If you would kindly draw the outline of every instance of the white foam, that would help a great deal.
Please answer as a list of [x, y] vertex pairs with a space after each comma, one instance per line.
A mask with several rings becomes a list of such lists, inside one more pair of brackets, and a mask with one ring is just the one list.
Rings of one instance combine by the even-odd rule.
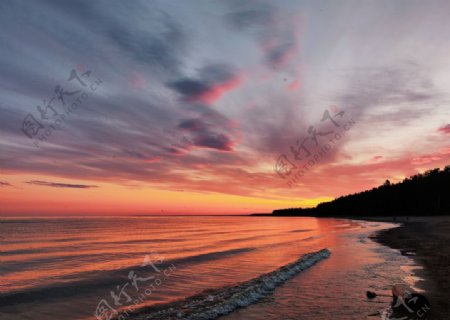
[[178, 303], [176, 307], [172, 306], [156, 312], [148, 314], [141, 314], [130, 319], [145, 319], [149, 320], [156, 319], [162, 320], [169, 319], [204, 320], [210, 320], [229, 313], [238, 308], [245, 307], [256, 302], [269, 295], [278, 287], [302, 271], [309, 268], [318, 262], [330, 256], [331, 252], [326, 248], [316, 252], [306, 254], [296, 261], [281, 267], [276, 270], [232, 287], [228, 287], [220, 289], [214, 292], [210, 292], [187, 299], [182, 304]]

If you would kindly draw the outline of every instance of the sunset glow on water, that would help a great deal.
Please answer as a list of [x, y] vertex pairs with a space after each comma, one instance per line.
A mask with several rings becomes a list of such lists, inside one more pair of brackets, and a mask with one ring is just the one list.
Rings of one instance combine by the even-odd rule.
[[[352, 319], [346, 305], [368, 312], [378, 306], [364, 300], [364, 292], [368, 288], [386, 291], [390, 282], [407, 276], [399, 267], [409, 262], [398, 253], [374, 243], [367, 237], [376, 230], [386, 228], [390, 224], [328, 219], [302, 218], [227, 217], [176, 216], [169, 217], [45, 218], [41, 219], [11, 218], [1, 220], [2, 245], [0, 255], [0, 315], [6, 319], [77, 319], [93, 319], [98, 304], [104, 298], [117, 311], [179, 300], [202, 292], [207, 289], [218, 289], [243, 282], [286, 265], [306, 253], [329, 247], [332, 256], [275, 290], [274, 299], [266, 304], [256, 304], [225, 317], [225, 319], [258, 319], [261, 312], [278, 320], [280, 314], [288, 317], [297, 316], [303, 319], [313, 319], [317, 314], [336, 313], [336, 319]], [[154, 276], [161, 277], [162, 281], [143, 301], [133, 302], [153, 280], [141, 281], [139, 290], [133, 287], [128, 276], [131, 270], [142, 279]], [[128, 303], [125, 295], [119, 301], [123, 306], [116, 306], [110, 292], [116, 292], [116, 286], [124, 287], [133, 301]], [[315, 308], [310, 307], [313, 300]], [[153, 261], [154, 267], [147, 262]]]

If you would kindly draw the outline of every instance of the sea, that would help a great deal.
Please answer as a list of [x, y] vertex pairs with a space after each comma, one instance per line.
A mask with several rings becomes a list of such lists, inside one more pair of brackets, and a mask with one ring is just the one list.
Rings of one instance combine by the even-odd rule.
[[368, 290], [381, 294], [390, 294], [390, 287], [396, 283], [405, 283], [417, 289], [416, 269], [422, 268], [415, 261], [396, 250], [381, 245], [373, 241], [370, 236], [383, 229], [397, 227], [393, 223], [302, 217], [216, 216], [168, 216], [0, 218], [0, 320], [44, 320], [179, 319], [264, 320], [375, 319], [367, 315], [387, 308], [390, 298], [380, 297], [370, 300], [365, 296]]

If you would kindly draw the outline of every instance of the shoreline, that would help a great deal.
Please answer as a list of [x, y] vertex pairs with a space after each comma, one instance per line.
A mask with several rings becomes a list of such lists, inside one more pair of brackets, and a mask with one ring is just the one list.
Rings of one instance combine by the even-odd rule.
[[407, 220], [405, 218], [395, 221], [391, 219], [376, 219], [376, 221], [393, 222], [401, 223], [398, 227], [382, 230], [370, 237], [375, 241], [381, 244], [400, 251], [402, 255], [408, 256], [416, 261], [423, 269], [415, 270], [412, 272], [421, 279], [417, 285], [425, 291], [425, 296], [429, 299], [432, 309], [432, 319], [443, 319], [447, 318], [450, 312], [450, 302], [447, 296], [450, 288], [450, 277], [448, 268], [450, 265], [450, 250], [447, 249], [450, 242], [450, 217], [414, 217]]
[[[429, 299], [432, 308], [431, 319], [439, 320], [448, 318], [450, 314], [450, 299], [446, 296], [450, 289], [450, 250], [447, 249], [450, 242], [450, 216], [395, 216], [369, 217], [359, 216], [323, 217], [309, 216], [317, 218], [328, 218], [395, 223], [399, 226], [382, 230], [371, 236], [371, 239], [384, 246], [394, 249], [399, 250], [401, 254], [415, 261], [417, 265], [423, 268], [411, 270], [412, 275], [420, 279], [416, 283], [418, 288], [424, 291], [424, 295]], [[280, 216], [255, 214], [254, 216], [259, 216], [284, 217]], [[296, 217], [294, 216], [283, 216], [286, 217]]]

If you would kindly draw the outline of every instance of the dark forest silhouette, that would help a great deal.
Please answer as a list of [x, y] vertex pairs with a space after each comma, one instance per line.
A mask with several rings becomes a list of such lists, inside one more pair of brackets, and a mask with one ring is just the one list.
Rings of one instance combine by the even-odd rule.
[[401, 182], [393, 184], [388, 180], [382, 185], [378, 187], [358, 193], [342, 196], [330, 202], [320, 203], [316, 208], [294, 208], [274, 210], [272, 214], [276, 216], [386, 216], [414, 216], [421, 215], [425, 216], [438, 215], [450, 215], [450, 166], [447, 166], [443, 169], [434, 169], [405, 179]]

